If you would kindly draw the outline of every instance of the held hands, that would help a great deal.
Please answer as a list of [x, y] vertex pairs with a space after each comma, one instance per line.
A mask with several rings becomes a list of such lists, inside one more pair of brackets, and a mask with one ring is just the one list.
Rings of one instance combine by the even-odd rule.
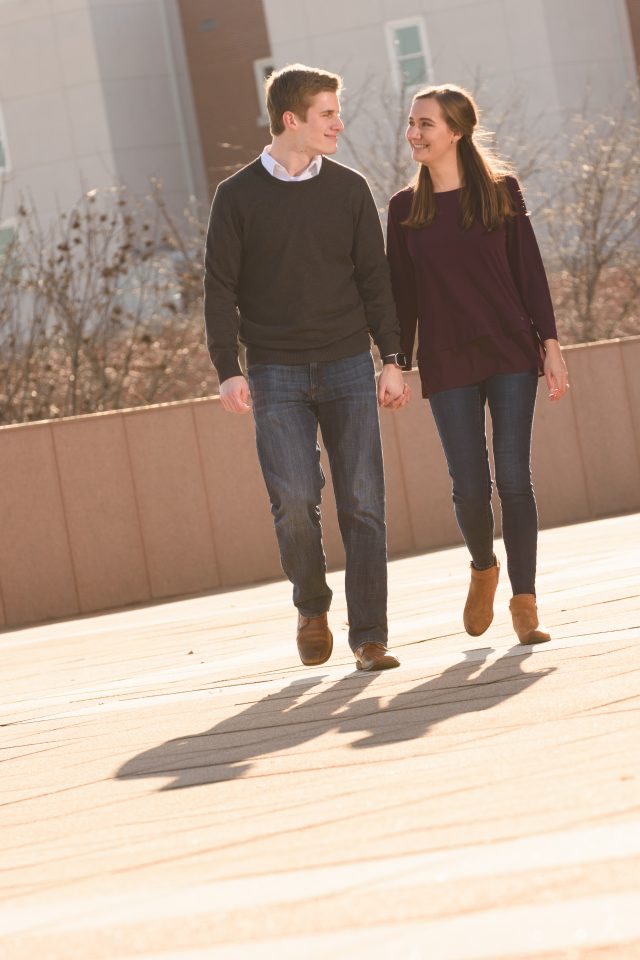
[[[380, 406], [395, 410], [406, 405], [410, 397], [409, 387], [405, 384], [401, 369], [389, 364], [384, 366], [378, 381], [378, 401]], [[223, 381], [220, 388], [220, 398], [223, 408], [227, 412], [244, 414], [251, 410], [251, 397], [248, 384], [244, 376], [236, 376]]]
[[248, 384], [244, 376], [235, 376], [224, 380], [220, 387], [220, 398], [223, 408], [226, 412], [239, 413], [241, 414], [249, 412], [251, 408], [251, 396]]
[[549, 339], [544, 342], [545, 351], [544, 372], [549, 392], [549, 400], [553, 402], [560, 400], [565, 394], [569, 388], [568, 373], [565, 363], [563, 359], [558, 341], [554, 339]]
[[404, 381], [404, 377], [400, 368], [392, 364], [387, 364], [383, 366], [382, 371], [379, 377], [377, 393], [379, 406], [394, 410], [398, 409], [406, 405], [410, 398], [410, 390], [408, 386]]

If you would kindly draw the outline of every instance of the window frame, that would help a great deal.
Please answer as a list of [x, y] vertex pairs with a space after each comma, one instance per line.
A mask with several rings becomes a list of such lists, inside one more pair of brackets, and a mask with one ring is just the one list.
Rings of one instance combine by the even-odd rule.
[[[421, 87], [432, 82], [433, 74], [433, 66], [424, 19], [419, 16], [384, 22], [387, 46], [394, 86], [398, 92], [414, 92]], [[397, 30], [407, 27], [417, 27], [420, 39], [421, 51], [425, 64], [425, 80], [415, 84], [405, 84], [401, 65], [401, 61], [398, 57], [395, 45], [395, 34]]]
[[254, 76], [260, 109], [260, 113], [257, 118], [256, 122], [258, 126], [269, 126], [269, 119], [265, 103], [264, 90], [265, 70], [267, 67], [273, 70], [277, 69], [273, 57], [264, 57], [253, 61], [253, 66]]

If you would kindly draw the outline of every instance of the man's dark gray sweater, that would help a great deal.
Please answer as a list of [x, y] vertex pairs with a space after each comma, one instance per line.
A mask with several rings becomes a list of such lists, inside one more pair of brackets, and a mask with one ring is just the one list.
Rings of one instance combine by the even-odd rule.
[[205, 319], [208, 349], [221, 381], [242, 373], [238, 361], [238, 338], [247, 348], [247, 363], [303, 363], [341, 359], [369, 350], [371, 336], [383, 356], [399, 351], [399, 332], [378, 214], [367, 182], [358, 172], [324, 157], [319, 175], [308, 180], [288, 182], [273, 177], [263, 166], [259, 158], [219, 185], [212, 204], [205, 254]]

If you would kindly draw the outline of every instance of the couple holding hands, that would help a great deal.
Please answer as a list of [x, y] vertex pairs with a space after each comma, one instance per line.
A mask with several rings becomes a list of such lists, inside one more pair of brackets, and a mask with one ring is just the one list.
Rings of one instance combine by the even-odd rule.
[[[485, 404], [492, 417], [495, 477], [500, 500], [514, 632], [525, 645], [551, 639], [538, 617], [535, 593], [537, 514], [530, 473], [531, 435], [538, 376], [546, 376], [550, 400], [558, 401], [569, 387], [544, 268], [518, 183], [506, 165], [476, 142], [477, 110], [470, 93], [454, 85], [430, 86], [415, 93], [405, 135], [418, 169], [413, 181], [389, 200], [386, 256], [378, 212], [364, 176], [332, 160], [344, 125], [340, 115], [341, 77], [297, 64], [273, 73], [265, 85], [272, 140], [259, 157], [219, 185], [212, 204], [205, 253], [205, 320], [209, 353], [219, 376], [221, 405], [232, 414], [253, 411], [259, 460], [270, 499], [283, 570], [293, 585], [293, 601], [298, 611], [297, 646], [302, 663], [317, 666], [330, 658], [334, 642], [327, 617], [333, 595], [327, 583], [320, 510], [324, 477], [319, 457], [318, 426], [328, 455], [346, 558], [345, 581], [350, 644], [359, 670], [382, 670], [400, 665], [387, 649], [387, 566], [384, 485], [378, 406], [401, 409], [411, 396], [402, 371], [411, 369], [415, 340], [422, 395], [429, 400], [451, 475], [455, 515], [471, 556], [469, 589], [462, 618], [467, 633], [477, 637], [490, 626], [500, 567], [493, 548], [492, 484], [485, 431]], [[377, 383], [370, 348], [373, 339], [383, 363]], [[246, 377], [239, 364], [238, 342], [246, 348]]]

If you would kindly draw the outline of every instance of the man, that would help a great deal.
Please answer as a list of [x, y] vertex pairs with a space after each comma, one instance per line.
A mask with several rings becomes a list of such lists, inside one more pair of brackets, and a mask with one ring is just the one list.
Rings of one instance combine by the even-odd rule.
[[[320, 517], [321, 490], [324, 484], [317, 439], [319, 425], [329, 458], [346, 561], [345, 584], [349, 624], [349, 643], [360, 670], [381, 670], [400, 665], [387, 651], [387, 589], [383, 470], [370, 335], [385, 358], [377, 389], [377, 402], [394, 410], [406, 404], [409, 394], [400, 368], [404, 365], [378, 215], [366, 180], [358, 173], [326, 158], [337, 151], [337, 137], [343, 129], [339, 99], [341, 77], [297, 64], [276, 72], [265, 83], [272, 141], [262, 155], [218, 186], [212, 206], [205, 253], [205, 319], [209, 352], [219, 376], [221, 402], [226, 412], [245, 413], [253, 408], [259, 459], [271, 502], [283, 570], [293, 584], [293, 601], [298, 610], [297, 646], [305, 665], [320, 665], [330, 658], [334, 641], [326, 618], [333, 594], [327, 584]], [[238, 338], [246, 347], [247, 380], [243, 375], [238, 359]]]

